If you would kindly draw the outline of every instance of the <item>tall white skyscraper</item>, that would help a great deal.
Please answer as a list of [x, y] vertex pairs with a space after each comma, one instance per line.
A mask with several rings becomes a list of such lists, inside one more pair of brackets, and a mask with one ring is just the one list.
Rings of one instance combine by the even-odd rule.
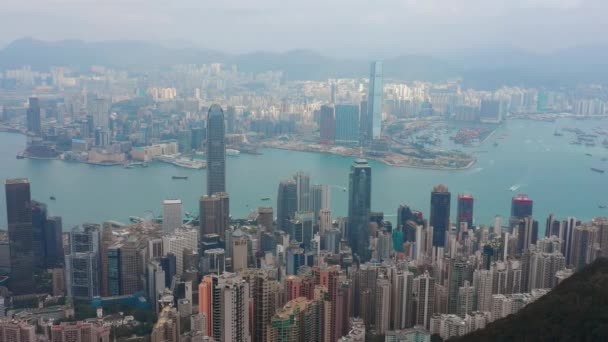
[[162, 228], [164, 233], [171, 233], [181, 226], [183, 222], [183, 212], [182, 201], [178, 199], [169, 199], [163, 201], [163, 219]]
[[372, 135], [368, 137], [368, 140], [379, 138], [381, 134], [381, 129], [383, 106], [383, 73], [382, 62], [377, 61], [372, 63], [371, 67], [369, 85], [368, 102], [367, 107], [368, 111], [367, 115], [371, 130], [368, 127], [368, 133], [370, 130]]

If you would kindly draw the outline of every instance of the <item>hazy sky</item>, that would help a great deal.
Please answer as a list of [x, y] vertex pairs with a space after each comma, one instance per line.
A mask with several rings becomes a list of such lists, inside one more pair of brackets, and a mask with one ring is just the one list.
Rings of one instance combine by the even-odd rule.
[[608, 15], [608, 0], [212, 0], [0, 0], [0, 42], [5, 43], [26, 36], [48, 40], [70, 39], [101, 40], [134, 39], [138, 40], [191, 42], [199, 46], [234, 52], [258, 50], [285, 50], [295, 48], [309, 48], [330, 54], [349, 54], [357, 52], [368, 54], [427, 53], [482, 46], [486, 44], [512, 46], [541, 51], [581, 45], [606, 43], [608, 39], [608, 26], [604, 23]]

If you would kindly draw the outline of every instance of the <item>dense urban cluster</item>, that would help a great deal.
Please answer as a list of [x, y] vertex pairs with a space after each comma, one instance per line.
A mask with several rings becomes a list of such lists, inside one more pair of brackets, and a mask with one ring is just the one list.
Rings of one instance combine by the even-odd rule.
[[[162, 219], [133, 219], [133, 225], [118, 222], [84, 223], [63, 233], [61, 217], [48, 215], [46, 205], [32, 198], [29, 180], [21, 178], [5, 180], [8, 233], [0, 245], [0, 304], [0, 335], [7, 341], [29, 342], [44, 338], [57, 342], [106, 341], [113, 339], [149, 340], [153, 342], [206, 341], [430, 341], [433, 334], [443, 339], [462, 336], [521, 310], [598, 257], [608, 256], [608, 219], [600, 217], [584, 223], [573, 217], [550, 216], [542, 226], [534, 216], [532, 199], [522, 193], [511, 198], [511, 216], [486, 225], [475, 222], [473, 194], [457, 194], [455, 211], [451, 209], [452, 195], [446, 185], [437, 185], [430, 193], [430, 208], [413, 208], [395, 202], [396, 215], [374, 211], [372, 200], [373, 171], [366, 159], [356, 158], [343, 176], [349, 180], [347, 189], [315, 183], [305, 170], [277, 183], [277, 204], [260, 207], [248, 218], [231, 218], [226, 173], [226, 155], [241, 152], [255, 153], [258, 146], [301, 148], [290, 143], [318, 146], [340, 145], [346, 155], [397, 162], [393, 152], [411, 159], [405, 165], [455, 167], [469, 166], [471, 160], [459, 154], [443, 155], [406, 142], [402, 133], [426, 120], [445, 119], [498, 124], [508, 115], [544, 119], [560, 116], [605, 116], [605, 89], [591, 85], [562, 90], [503, 88], [493, 92], [462, 90], [457, 81], [435, 84], [425, 82], [393, 83], [383, 80], [381, 62], [374, 62], [367, 87], [364, 80], [286, 81], [282, 72], [246, 74], [219, 64], [199, 66], [184, 65], [146, 75], [97, 67], [84, 74], [61, 66], [47, 73], [24, 69], [6, 71], [0, 80], [3, 88], [3, 128], [28, 134], [28, 147], [19, 157], [60, 158], [104, 165], [144, 166], [153, 159], [186, 167], [206, 169], [206, 190], [201, 189], [198, 216], [185, 215], [181, 198], [164, 200]], [[332, 216], [330, 190], [348, 192], [347, 217]], [[23, 104], [23, 89], [34, 90], [39, 94]]]

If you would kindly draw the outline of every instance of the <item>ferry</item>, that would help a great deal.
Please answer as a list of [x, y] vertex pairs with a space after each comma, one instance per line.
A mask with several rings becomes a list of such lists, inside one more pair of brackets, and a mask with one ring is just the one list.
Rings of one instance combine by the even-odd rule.
[[563, 136], [563, 133], [561, 133], [556, 130], [554, 133], [554, 136], [558, 136], [559, 137]]
[[16, 159], [23, 159], [26, 157], [22, 154], [18, 154], [17, 156], [16, 154]]
[[188, 178], [188, 176], [172, 176], [172, 179], [175, 180], [187, 180]]
[[597, 208], [604, 209], [608, 208], [608, 205], [604, 205], [606, 204], [602, 205], [601, 204], [597, 206], [599, 207]]
[[512, 186], [508, 189], [513, 192], [514, 192], [518, 190], [521, 186], [522, 185], [516, 184]]
[[49, 198], [49, 199], [54, 201], [55, 200], [56, 200], [55, 196], [51, 195]]
[[593, 155], [590, 153], [585, 153], [585, 155], [590, 157]]
[[601, 174], [605, 173], [605, 170], [597, 168], [592, 167], [591, 170], [598, 173], [603, 173]]
[[268, 201], [271, 199], [267, 197], [265, 197], [260, 199], [263, 201]]
[[240, 151], [235, 149], [226, 149], [226, 155], [229, 156], [238, 156], [240, 153]]

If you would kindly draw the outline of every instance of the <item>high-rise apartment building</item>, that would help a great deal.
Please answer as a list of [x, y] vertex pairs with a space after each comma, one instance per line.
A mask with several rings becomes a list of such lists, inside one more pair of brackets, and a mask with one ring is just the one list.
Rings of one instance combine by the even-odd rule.
[[213, 104], [208, 111], [207, 122], [207, 140], [206, 147], [207, 169], [207, 195], [212, 195], [221, 192], [226, 192], [226, 157], [225, 134], [225, 124], [223, 110], [219, 105]]

